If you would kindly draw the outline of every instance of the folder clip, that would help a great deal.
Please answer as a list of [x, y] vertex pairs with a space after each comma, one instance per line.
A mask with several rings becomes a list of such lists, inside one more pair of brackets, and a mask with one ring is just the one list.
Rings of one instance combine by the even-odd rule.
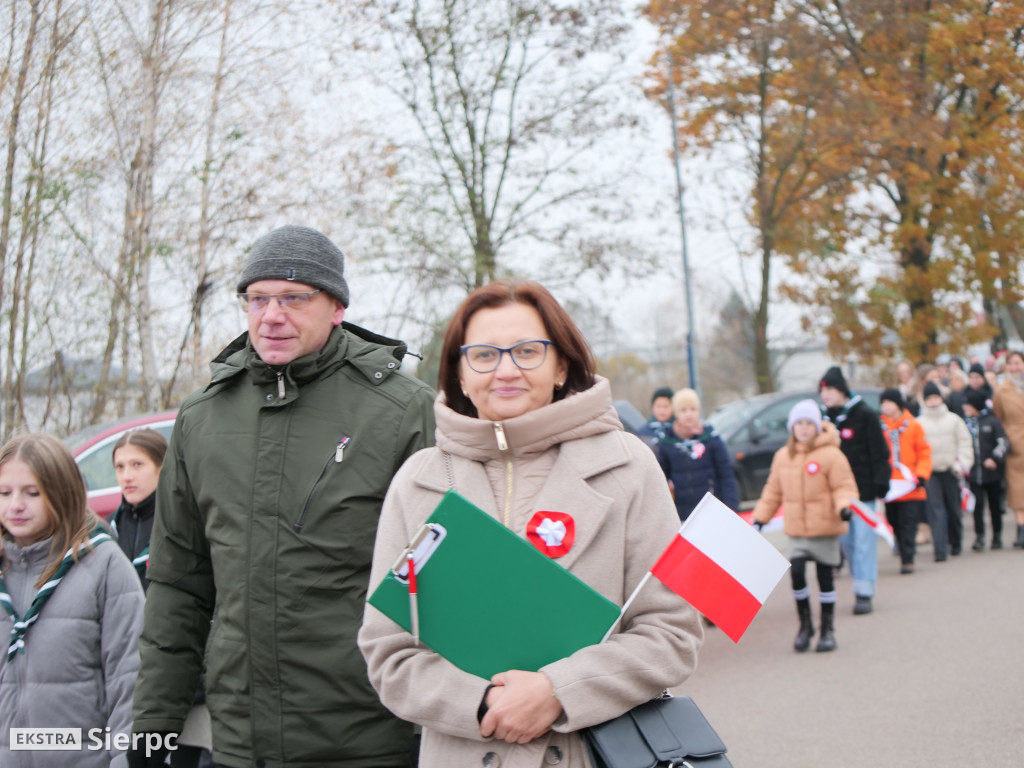
[[447, 532], [444, 526], [438, 523], [426, 523], [416, 534], [405, 549], [401, 553], [390, 570], [401, 584], [408, 584], [408, 556], [412, 555], [416, 574], [420, 574], [425, 564], [446, 536]]

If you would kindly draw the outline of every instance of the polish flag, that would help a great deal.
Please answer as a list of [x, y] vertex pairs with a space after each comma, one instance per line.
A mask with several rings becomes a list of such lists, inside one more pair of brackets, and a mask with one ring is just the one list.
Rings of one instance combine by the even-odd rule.
[[[768, 522], [764, 524], [761, 530], [762, 534], [783, 530], [784, 526], [784, 511], [781, 505], [776, 512]], [[753, 514], [753, 510], [739, 513], [739, 517], [750, 525], [754, 525]]]
[[776, 548], [739, 516], [708, 492], [686, 520], [651, 570], [651, 574], [694, 606], [734, 641], [738, 642], [756, 614], [789, 567], [789, 562]]
[[873, 529], [890, 547], [894, 546], [894, 533], [892, 528], [885, 516], [872, 510], [859, 500], [851, 500], [850, 507], [854, 512], [859, 517]]

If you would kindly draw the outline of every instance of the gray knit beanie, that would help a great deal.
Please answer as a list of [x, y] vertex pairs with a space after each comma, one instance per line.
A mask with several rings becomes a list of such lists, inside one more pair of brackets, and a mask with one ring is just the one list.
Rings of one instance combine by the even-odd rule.
[[327, 236], [307, 226], [287, 225], [274, 230], [258, 239], [252, 246], [236, 288], [239, 293], [244, 293], [252, 283], [262, 280], [287, 280], [306, 284], [323, 290], [339, 300], [347, 308], [349, 304], [349, 290], [344, 275], [344, 255]]

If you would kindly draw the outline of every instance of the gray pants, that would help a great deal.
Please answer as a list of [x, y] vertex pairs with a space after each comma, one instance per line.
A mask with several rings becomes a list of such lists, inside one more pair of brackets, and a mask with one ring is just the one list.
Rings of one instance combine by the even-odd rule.
[[944, 560], [950, 551], [958, 555], [962, 550], [963, 527], [959, 483], [952, 471], [933, 472], [927, 484], [927, 515], [932, 534], [934, 553], [936, 560]]

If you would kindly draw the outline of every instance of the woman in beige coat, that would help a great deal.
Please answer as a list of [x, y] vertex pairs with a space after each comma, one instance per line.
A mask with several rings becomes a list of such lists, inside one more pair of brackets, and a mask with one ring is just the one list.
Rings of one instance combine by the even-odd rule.
[[[472, 293], [455, 314], [445, 337], [437, 405], [437, 446], [415, 454], [398, 472], [386, 498], [378, 531], [371, 582], [376, 586], [449, 487], [460, 493], [609, 599], [622, 606], [675, 533], [679, 522], [659, 467], [647, 445], [622, 431], [606, 381], [595, 376], [592, 356], [579, 330], [550, 294], [537, 283], [493, 283]], [[685, 680], [694, 669], [703, 633], [695, 610], [654, 579], [647, 582], [610, 638], [535, 671], [509, 670], [486, 680], [461, 670], [426, 647], [416, 647], [410, 634], [368, 605], [359, 639], [373, 685], [390, 711], [423, 727], [420, 767], [491, 766], [533, 768], [554, 765], [582, 768], [588, 764], [578, 730], [615, 717]], [[531, 522], [554, 511], [560, 513], [567, 532], [559, 543], [526, 536]], [[496, 562], [492, 579], [515, 579]], [[487, 642], [487, 627], [481, 627], [480, 642]]]
[[1007, 354], [1005, 362], [1005, 377], [996, 388], [993, 397], [993, 411], [1004, 427], [1010, 446], [1010, 451], [1006, 458], [1006, 481], [1007, 487], [1006, 506], [1013, 511], [1017, 525], [1017, 536], [1013, 546], [1017, 548], [1024, 548], [1024, 354], [1015, 350]]
[[767, 482], [753, 513], [753, 520], [760, 525], [768, 522], [782, 505], [785, 532], [789, 538], [792, 583], [800, 624], [793, 648], [799, 652], [807, 651], [813, 632], [809, 597], [810, 593], [805, 573], [808, 560], [815, 562], [820, 592], [821, 614], [821, 631], [815, 651], [822, 652], [835, 650], [834, 622], [835, 592], [833, 569], [840, 564], [839, 536], [845, 533], [851, 513], [849, 507], [860, 495], [848, 461], [840, 448], [840, 439], [834, 425], [823, 422], [818, 404], [813, 400], [803, 400], [794, 406], [788, 417], [789, 441], [774, 456]]

